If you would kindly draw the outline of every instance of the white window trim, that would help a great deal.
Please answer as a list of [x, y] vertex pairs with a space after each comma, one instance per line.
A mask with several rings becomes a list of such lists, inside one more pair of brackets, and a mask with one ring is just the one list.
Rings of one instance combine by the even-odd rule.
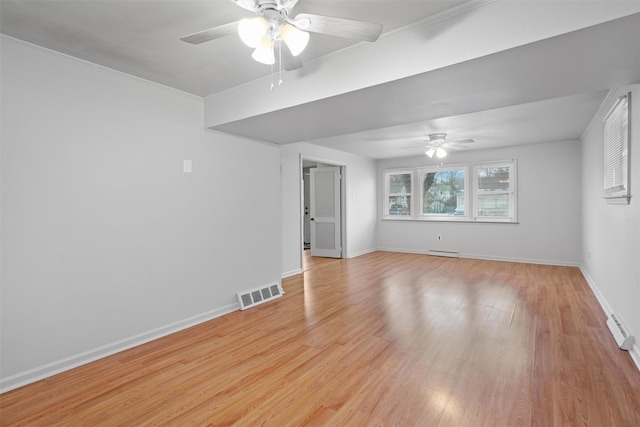
[[[604, 158], [604, 164], [603, 181], [604, 197], [609, 204], [629, 204], [630, 200], [629, 180], [630, 162], [630, 158], [629, 154], [630, 148], [630, 141], [629, 141], [631, 122], [631, 92], [619, 97], [603, 119], [604, 135], [603, 134]], [[608, 172], [610, 168], [608, 154], [611, 150], [612, 142], [607, 130], [612, 121], [624, 119], [627, 122], [621, 136], [622, 142], [621, 152], [617, 153], [621, 157], [620, 162], [622, 169], [622, 175], [619, 181], [619, 185], [607, 188]], [[618, 111], [619, 106], [626, 104], [624, 111]]]
[[[405, 220], [412, 220], [415, 214], [415, 198], [414, 194], [415, 190], [415, 170], [412, 168], [404, 168], [402, 169], [389, 169], [384, 171], [384, 189], [382, 209], [382, 215], [384, 219]], [[409, 208], [412, 215], [390, 215], [389, 197], [392, 196], [390, 192], [390, 184], [389, 175], [399, 175], [401, 174], [410, 174], [411, 178], [411, 192], [407, 193], [411, 198], [411, 204]], [[400, 196], [404, 194], [394, 194]]]
[[[474, 223], [518, 224], [517, 205], [518, 192], [517, 185], [517, 160], [513, 159], [473, 163], [455, 164], [437, 167], [425, 166], [410, 168], [386, 169], [383, 174], [384, 184], [382, 210], [382, 220], [425, 222], [451, 222]], [[465, 215], [460, 217], [447, 215], [422, 215], [423, 192], [422, 185], [423, 176], [426, 171], [431, 172], [435, 170], [460, 170], [465, 169]], [[477, 169], [484, 167], [499, 167], [508, 165], [510, 169], [509, 208], [512, 215], [508, 217], [488, 217], [475, 215], [477, 203], [477, 184]], [[411, 195], [411, 215], [389, 215], [389, 187], [390, 181], [388, 177], [392, 174], [410, 174], [412, 191], [406, 195]], [[471, 180], [472, 184], [468, 185]]]
[[[434, 221], [434, 220], [447, 221], [453, 221], [460, 222], [469, 220], [469, 199], [468, 195], [469, 183], [469, 168], [467, 164], [451, 164], [453, 165], [439, 166], [435, 166], [421, 167], [417, 169], [418, 183], [417, 190], [419, 194], [417, 198], [419, 209], [414, 210], [414, 216], [421, 220]], [[423, 188], [424, 178], [424, 174], [432, 172], [441, 172], [456, 171], [459, 170], [464, 170], [464, 182], [465, 200], [464, 204], [465, 214], [460, 216], [441, 214], [425, 214], [421, 211], [424, 204], [424, 192]]]
[[[510, 160], [496, 161], [477, 163], [472, 164], [473, 173], [473, 188], [471, 189], [473, 196], [472, 209], [474, 221], [485, 222], [502, 222], [513, 223], [517, 222], [517, 162], [514, 158]], [[500, 217], [492, 216], [478, 216], [477, 213], [479, 190], [478, 192], [478, 169], [483, 168], [491, 168], [494, 167], [509, 167], [509, 177], [510, 183], [509, 190], [496, 192], [492, 194], [509, 194], [509, 212], [513, 215]]]

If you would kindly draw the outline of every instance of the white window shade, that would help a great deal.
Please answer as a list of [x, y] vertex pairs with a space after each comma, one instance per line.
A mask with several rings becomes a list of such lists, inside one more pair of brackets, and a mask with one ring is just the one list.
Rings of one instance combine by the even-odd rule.
[[624, 203], [628, 203], [629, 195], [628, 175], [629, 161], [629, 99], [630, 93], [619, 98], [616, 103], [604, 119], [604, 188], [605, 198], [610, 199], [621, 199]]

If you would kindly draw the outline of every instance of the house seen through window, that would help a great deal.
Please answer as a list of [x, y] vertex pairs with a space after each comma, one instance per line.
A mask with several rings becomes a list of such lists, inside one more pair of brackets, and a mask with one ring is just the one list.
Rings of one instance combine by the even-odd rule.
[[387, 202], [387, 206], [386, 211], [388, 215], [397, 215], [408, 216], [412, 215], [412, 181], [413, 175], [412, 171], [403, 171], [395, 173], [389, 173], [386, 177], [385, 181], [388, 189], [386, 198]]
[[422, 197], [422, 215], [465, 215], [465, 180], [466, 174], [464, 169], [455, 168], [457, 169], [445, 170], [424, 169], [421, 171]]

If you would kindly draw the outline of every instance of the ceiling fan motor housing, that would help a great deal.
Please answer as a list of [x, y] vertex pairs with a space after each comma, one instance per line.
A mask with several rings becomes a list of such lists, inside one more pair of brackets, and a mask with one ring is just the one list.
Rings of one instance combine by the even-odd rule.
[[447, 134], [445, 133], [433, 133], [435, 134], [430, 134], [429, 137], [430, 142], [434, 143], [435, 144], [441, 144], [445, 142]]
[[271, 33], [273, 38], [277, 39], [280, 33], [281, 28], [287, 23], [288, 13], [287, 9], [278, 4], [278, 2], [270, 0], [263, 0], [258, 3], [256, 12], [258, 16], [260, 16], [266, 20], [269, 26], [269, 30]]
[[263, 1], [258, 6], [257, 13], [269, 21], [276, 21], [282, 23], [286, 20], [287, 12], [285, 8], [279, 9], [277, 3], [272, 1]]

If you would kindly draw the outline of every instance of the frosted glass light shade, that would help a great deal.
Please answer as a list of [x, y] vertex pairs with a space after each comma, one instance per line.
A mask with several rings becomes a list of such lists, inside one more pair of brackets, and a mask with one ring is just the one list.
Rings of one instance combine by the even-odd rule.
[[250, 47], [255, 48], [260, 44], [269, 27], [267, 20], [262, 17], [254, 17], [256, 18], [242, 19], [238, 25], [238, 33], [243, 43]]
[[281, 39], [285, 42], [291, 52], [292, 56], [297, 56], [304, 50], [308, 43], [309, 39], [309, 33], [300, 30], [293, 26], [289, 24], [285, 24], [282, 28], [280, 34]]
[[435, 148], [436, 147], [431, 147], [426, 150], [425, 154], [431, 158], [433, 158], [434, 154], [439, 158], [444, 158], [447, 154], [446, 150], [443, 150], [445, 149], [439, 147]]
[[271, 65], [275, 63], [274, 48], [274, 41], [267, 38], [263, 38], [257, 47], [252, 54], [252, 58], [258, 62], [268, 65]]

